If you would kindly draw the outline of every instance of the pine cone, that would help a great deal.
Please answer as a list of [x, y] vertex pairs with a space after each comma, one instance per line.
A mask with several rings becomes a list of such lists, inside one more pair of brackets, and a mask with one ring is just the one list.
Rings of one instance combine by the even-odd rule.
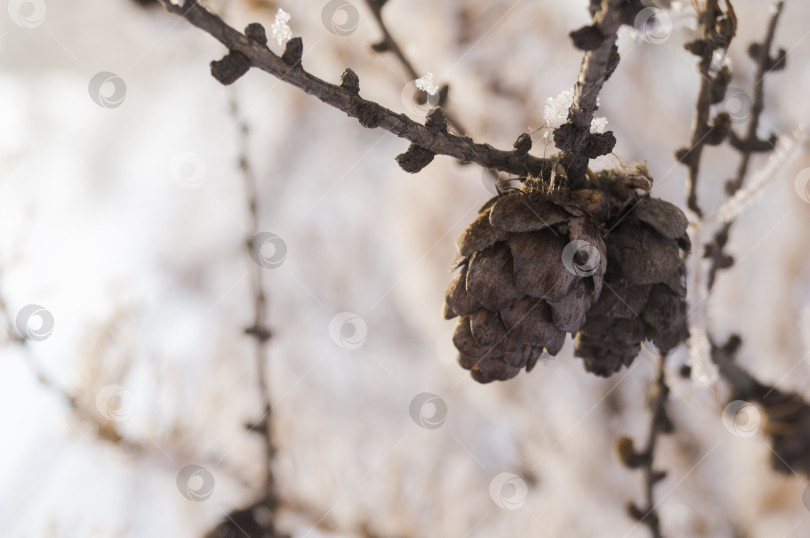
[[575, 355], [584, 359], [586, 371], [607, 377], [618, 371], [622, 365], [630, 365], [640, 351], [641, 343], [645, 338], [653, 341], [662, 353], [666, 353], [687, 338], [685, 266], [681, 256], [681, 250], [689, 251], [690, 245], [686, 232], [687, 219], [677, 207], [660, 199], [644, 197], [625, 214], [605, 237], [609, 265], [605, 278], [605, 290], [588, 313], [586, 321], [575, 341]]
[[606, 252], [599, 225], [581, 206], [587, 203], [570, 191], [539, 192], [526, 187], [523, 191], [515, 189], [493, 198], [483, 206], [477, 217], [457, 240], [460, 255], [456, 265], [457, 272], [447, 291], [444, 312], [446, 320], [460, 316], [453, 340], [459, 352], [459, 364], [470, 371], [473, 378], [482, 383], [513, 378], [523, 367], [530, 371], [544, 351], [556, 355], [563, 345], [566, 332], [575, 333], [583, 325], [587, 311], [600, 295], [606, 266]]

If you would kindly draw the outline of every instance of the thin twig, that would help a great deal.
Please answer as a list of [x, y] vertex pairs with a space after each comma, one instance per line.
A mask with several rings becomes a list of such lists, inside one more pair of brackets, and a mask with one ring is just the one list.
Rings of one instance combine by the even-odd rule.
[[[379, 127], [411, 142], [415, 145], [432, 153], [450, 156], [462, 162], [474, 162], [484, 167], [522, 176], [528, 174], [539, 176], [547, 174], [557, 160], [537, 158], [524, 152], [499, 150], [487, 144], [476, 143], [468, 137], [454, 135], [439, 126], [429, 127], [414, 121], [403, 114], [398, 114], [374, 102], [362, 99], [353, 83], [339, 86], [327, 82], [309, 73], [301, 66], [300, 59], [290, 64], [269, 50], [266, 45], [251, 39], [227, 24], [219, 17], [193, 0], [186, 0], [182, 6], [166, 0], [161, 0], [165, 8], [170, 12], [181, 16], [219, 41], [230, 51], [240, 53], [249, 63], [250, 67], [256, 67], [303, 90], [352, 117], [357, 117], [363, 126], [371, 128]], [[297, 38], [287, 44], [295, 42], [299, 47], [302, 42]], [[356, 84], [356, 75], [348, 71]]]
[[623, 24], [632, 23], [632, 17], [628, 18], [628, 13], [632, 12], [624, 0], [603, 0], [599, 9], [594, 11], [592, 24], [570, 33], [575, 45], [585, 52], [581, 65], [566, 123], [555, 131], [554, 138], [556, 146], [564, 151], [570, 162], [567, 171], [568, 180], [571, 187], [575, 188], [588, 184], [585, 180], [589, 159], [609, 153], [616, 143], [611, 131], [597, 136], [590, 132], [591, 125], [597, 106], [598, 96], [604, 84], [614, 71], [619, 61], [618, 50], [616, 44], [618, 28]]
[[146, 451], [146, 447], [138, 441], [126, 438], [122, 434], [114, 421], [105, 418], [95, 409], [88, 409], [87, 405], [63, 386], [53, 377], [48, 372], [30, 351], [28, 340], [15, 331], [8, 307], [4, 299], [0, 296], [0, 314], [5, 320], [5, 331], [9, 342], [27, 348], [28, 352], [25, 362], [37, 380], [45, 389], [61, 398], [68, 406], [72, 415], [80, 422], [90, 426], [100, 440], [125, 449], [131, 453], [138, 453]]
[[[372, 48], [377, 52], [392, 52], [405, 69], [413, 81], [421, 77], [420, 76], [391, 33], [386, 25], [382, 16], [382, 10], [389, 0], [365, 0], [383, 36], [382, 40], [375, 44]], [[445, 110], [446, 117], [448, 122], [455, 130], [458, 134], [464, 134], [466, 131], [460, 123], [450, 112]], [[440, 94], [447, 92], [447, 87], [445, 86], [439, 90]], [[440, 105], [444, 106], [444, 103], [440, 101]]]
[[669, 394], [669, 389], [665, 379], [665, 367], [666, 357], [661, 355], [658, 366], [656, 378], [650, 390], [649, 403], [651, 410], [650, 425], [644, 448], [638, 452], [633, 449], [631, 440], [626, 437], [619, 439], [619, 452], [624, 463], [630, 468], [639, 468], [643, 471], [645, 484], [645, 505], [642, 509], [632, 502], [628, 505], [628, 512], [635, 520], [649, 528], [653, 538], [662, 538], [659, 515], [656, 510], [656, 505], [654, 497], [654, 486], [666, 476], [666, 472], [654, 469], [654, 458], [657, 441], [660, 434], [667, 434], [673, 432], [673, 426], [667, 413], [666, 406]]
[[[767, 141], [760, 140], [758, 132], [761, 114], [764, 109], [764, 83], [766, 75], [774, 70], [783, 68], [785, 64], [784, 54], [772, 59], [770, 52], [773, 45], [777, 24], [784, 7], [784, 0], [777, 0], [774, 4], [765, 37], [760, 44], [752, 44], [748, 51], [757, 62], [754, 86], [754, 98], [750, 111], [750, 117], [745, 138], [739, 139], [731, 132], [731, 145], [742, 154], [735, 178], [729, 181], [725, 187], [729, 198], [741, 189], [749, 170], [751, 159], [754, 153], [771, 151], [777, 141], [774, 135]], [[733, 258], [724, 252], [733, 222], [726, 222], [716, 233], [712, 242], [707, 247], [706, 257], [711, 259], [708, 280], [709, 291], [713, 287], [719, 270], [733, 266]]]
[[[724, 15], [718, 0], [707, 0], [705, 9], [699, 15], [702, 37], [686, 45], [686, 49], [700, 57], [699, 72], [701, 76], [701, 83], [696, 106], [696, 114], [688, 150], [682, 150], [678, 157], [688, 167], [688, 186], [687, 207], [699, 216], [703, 215], [698, 203], [697, 192], [701, 159], [704, 147], [712, 141], [710, 136], [713, 127], [710, 123], [710, 111], [713, 104], [722, 100], [726, 90], [730, 73], [728, 69], [721, 69], [712, 74], [712, 67], [715, 51], [727, 48], [736, 30], [736, 20], [730, 3], [726, 2], [728, 13]], [[721, 21], [727, 21], [725, 25], [720, 24]]]
[[[262, 406], [260, 419], [248, 427], [260, 435], [265, 449], [265, 477], [261, 495], [247, 510], [245, 517], [249, 517], [256, 508], [265, 507], [269, 516], [259, 523], [272, 538], [278, 536], [276, 528], [276, 516], [279, 505], [273, 468], [273, 461], [276, 453], [271, 418], [271, 399], [268, 384], [268, 342], [272, 334], [266, 322], [267, 301], [264, 278], [265, 272], [260, 265], [250, 262], [250, 289], [252, 300], [253, 316], [252, 325], [244, 331], [253, 339], [257, 381]], [[249, 159], [249, 127], [241, 118], [238, 101], [231, 94], [230, 105], [230, 114], [237, 121], [238, 135], [238, 165], [242, 178], [249, 219], [247, 234], [244, 243], [247, 255], [246, 259], [250, 259], [253, 247], [251, 239], [259, 233], [260, 206], [257, 191], [258, 184]]]
[[598, 96], [604, 84], [616, 66], [611, 61], [611, 56], [616, 54], [614, 50], [621, 21], [617, 13], [624, 2], [620, 0], [605, 0], [600, 11], [595, 14], [593, 24], [604, 38], [601, 44], [596, 49], [587, 51], [583, 58], [578, 78], [574, 88], [574, 95], [568, 118], [577, 130], [578, 141], [580, 145], [590, 132], [590, 128], [597, 105]]

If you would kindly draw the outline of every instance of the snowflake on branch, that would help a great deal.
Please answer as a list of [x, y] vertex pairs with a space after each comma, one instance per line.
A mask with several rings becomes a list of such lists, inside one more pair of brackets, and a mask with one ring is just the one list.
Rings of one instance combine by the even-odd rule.
[[[559, 95], [553, 98], [547, 98], [544, 110], [544, 117], [547, 126], [547, 130], [543, 136], [547, 139], [551, 139], [553, 131], [558, 128], [566, 122], [568, 118], [569, 110], [572, 104], [574, 95], [573, 89], [567, 89], [562, 91]], [[590, 131], [596, 134], [600, 134], [606, 131], [608, 120], [604, 117], [596, 117], [592, 119]]]
[[292, 38], [292, 33], [288, 23], [290, 20], [290, 15], [282, 9], [280, 7], [276, 14], [275, 19], [271, 27], [271, 34], [279, 46], [283, 45]]
[[435, 94], [439, 90], [438, 86], [434, 83], [433, 78], [433, 74], [429, 72], [420, 78], [415, 81], [417, 88], [431, 95]]

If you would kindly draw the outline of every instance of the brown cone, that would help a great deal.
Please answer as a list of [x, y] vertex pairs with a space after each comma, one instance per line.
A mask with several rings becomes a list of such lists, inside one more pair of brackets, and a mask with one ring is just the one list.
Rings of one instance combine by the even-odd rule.
[[677, 207], [662, 200], [645, 197], [624, 214], [606, 237], [609, 268], [604, 280], [605, 289], [587, 315], [587, 319], [575, 340], [575, 355], [583, 359], [587, 371], [607, 377], [633, 362], [645, 338], [653, 341], [661, 353], [667, 353], [687, 337], [685, 269], [681, 254], [690, 247], [685, 216]]
[[581, 209], [570, 191], [545, 192], [513, 190], [491, 199], [457, 241], [460, 256], [456, 264], [458, 270], [447, 291], [444, 309], [445, 319], [460, 317], [453, 340], [459, 352], [459, 363], [471, 372], [473, 378], [482, 383], [513, 378], [524, 368], [530, 371], [544, 351], [555, 356], [564, 344], [565, 332], [576, 333], [584, 323], [587, 311], [600, 295], [607, 264], [607, 253], [598, 224], [593, 217]]

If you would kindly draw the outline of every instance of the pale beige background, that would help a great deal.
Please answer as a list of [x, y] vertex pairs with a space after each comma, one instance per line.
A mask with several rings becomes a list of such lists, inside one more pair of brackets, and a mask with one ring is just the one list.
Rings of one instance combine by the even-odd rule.
[[[646, 537], [648, 533], [625, 516], [625, 503], [642, 499], [642, 476], [619, 465], [611, 445], [619, 433], [642, 440], [648, 428], [645, 392], [654, 368], [647, 354], [608, 381], [589, 375], [572, 355], [570, 340], [556, 361], [504, 384], [477, 385], [454, 362], [450, 323], [439, 317], [456, 237], [489, 195], [477, 166], [462, 167], [441, 156], [418, 176], [406, 175], [393, 160], [408, 144], [383, 131], [370, 131], [312, 98], [256, 70], [226, 89], [209, 77], [208, 62], [224, 52], [212, 38], [158, 9], [145, 11], [130, 1], [47, 1], [47, 17], [37, 28], [23, 29], [0, 11], [0, 290], [13, 314], [29, 302], [44, 305], [55, 315], [55, 331], [46, 341], [0, 347], [0, 534], [7, 536], [199, 536], [230, 509], [252, 502], [262, 475], [261, 445], [240, 426], [260, 413], [250, 342], [240, 332], [250, 322], [249, 259], [242, 248], [248, 220], [241, 178], [235, 165], [237, 136], [227, 102], [235, 96], [251, 129], [250, 158], [261, 179], [262, 229], [281, 235], [289, 249], [284, 265], [267, 273], [270, 320], [275, 333], [269, 354], [278, 454], [276, 466], [287, 528], [297, 536], [329, 535], [313, 527], [318, 518], [341, 536], [356, 536], [363, 524], [382, 536], [607, 536]], [[542, 127], [544, 100], [573, 85], [582, 55], [569, 44], [566, 32], [587, 22], [586, 1], [390, 1], [384, 17], [418, 69], [452, 85], [450, 107], [477, 140], [505, 148], [522, 132]], [[807, 479], [771, 473], [766, 437], [735, 438], [721, 424], [722, 401], [700, 388], [674, 378], [671, 411], [678, 433], [661, 441], [657, 460], [670, 476], [655, 489], [666, 536], [795, 537], [810, 534], [810, 515], [801, 502]], [[720, 280], [711, 303], [711, 328], [720, 337], [736, 330], [746, 340], [739, 359], [762, 379], [807, 394], [810, 331], [807, 240], [810, 206], [795, 193], [793, 177], [810, 163], [804, 154], [772, 184], [735, 227], [730, 246], [740, 263]], [[600, 111], [618, 137], [615, 153], [599, 165], [646, 160], [655, 179], [654, 194], [683, 206], [685, 169], [676, 165], [672, 152], [688, 140], [698, 76], [682, 44], [693, 35], [694, 16], [685, 8], [666, 42], [653, 46], [622, 30], [622, 62], [602, 94]], [[217, 4], [237, 29], [254, 20], [270, 26], [277, 6], [290, 12], [293, 34], [303, 36], [305, 68], [333, 82], [348, 65], [360, 75], [362, 95], [402, 112], [405, 74], [392, 57], [375, 55], [368, 47], [380, 34], [361, 1], [353, 0], [361, 14], [359, 28], [347, 38], [330, 34], [321, 23], [322, 1], [280, 2], [264, 7], [237, 1]], [[790, 51], [787, 70], [768, 78], [764, 129], [787, 135], [809, 119], [810, 4], [788, 0], [776, 42]], [[101, 390], [111, 384], [122, 385], [128, 407], [117, 427], [137, 448], [125, 451], [103, 440], [32, 374], [31, 360], [92, 406]], [[762, 37], [768, 7], [763, 0], [738, 0], [739, 36], [731, 52], [736, 86], [750, 93], [754, 68], [743, 52], [749, 39]], [[737, 157], [726, 149], [707, 150], [700, 194], [705, 208], [718, 208], [723, 184], [736, 167]], [[127, 83], [126, 99], [118, 109], [101, 109], [88, 96], [88, 80], [99, 71], [112, 71]], [[339, 349], [329, 336], [330, 319], [344, 310], [358, 314], [367, 324], [366, 342], [356, 350]], [[217, 483], [205, 502], [191, 502], [177, 492], [177, 471], [191, 463], [209, 468]], [[441, 396], [449, 408], [445, 424], [434, 430], [419, 428], [407, 413], [412, 398], [425, 391]], [[499, 508], [490, 495], [490, 481], [501, 472], [516, 473], [529, 487], [525, 504], [515, 511]], [[184, 151], [199, 155], [206, 167], [203, 184], [184, 189], [170, 175], [169, 162]], [[672, 357], [673, 372], [687, 355], [682, 348]], [[541, 133], [533, 151], [544, 152]]]

